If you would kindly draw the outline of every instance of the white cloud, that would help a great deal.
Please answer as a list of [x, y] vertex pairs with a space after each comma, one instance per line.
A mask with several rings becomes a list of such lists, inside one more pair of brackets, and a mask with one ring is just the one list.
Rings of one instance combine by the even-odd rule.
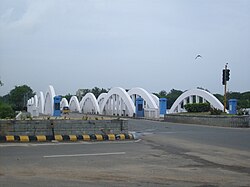
[[[38, 0], [34, 1], [27, 1], [27, 6], [22, 12], [22, 14], [19, 14], [17, 18], [14, 11], [20, 11], [15, 9], [17, 9], [17, 7], [12, 7], [6, 10], [1, 16], [0, 20], [0, 24], [1, 34], [8, 35], [12, 33], [16, 34], [17, 30], [18, 32], [27, 33], [31, 33], [38, 29], [39, 25], [43, 19], [44, 16], [46, 16], [47, 11], [52, 8], [55, 4], [55, 1], [47, 1]], [[16, 19], [11, 18], [16, 16]]]

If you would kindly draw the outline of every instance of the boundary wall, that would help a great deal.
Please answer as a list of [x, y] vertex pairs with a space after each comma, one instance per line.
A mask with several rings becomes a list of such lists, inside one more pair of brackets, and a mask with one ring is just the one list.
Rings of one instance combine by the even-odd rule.
[[204, 125], [214, 126], [229, 127], [250, 127], [250, 116], [231, 116], [215, 115], [217, 116], [211, 115], [196, 115], [174, 114], [166, 114], [164, 117], [164, 121], [168, 122], [179, 123], [195, 124]]
[[127, 120], [113, 119], [115, 120], [68, 120], [56, 119], [54, 120], [0, 120], [0, 136], [9, 136], [7, 135], [18, 136], [22, 135], [29, 136], [37, 136], [41, 135], [45, 136], [64, 135], [71, 135], [94, 134], [118, 134], [123, 133], [128, 134], [128, 124]]

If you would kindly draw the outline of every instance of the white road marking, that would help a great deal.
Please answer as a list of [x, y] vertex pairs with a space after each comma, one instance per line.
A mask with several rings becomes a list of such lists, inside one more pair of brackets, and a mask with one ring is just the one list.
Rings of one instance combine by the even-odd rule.
[[0, 147], [27, 147], [30, 146], [26, 143], [2, 143], [1, 142]]
[[79, 154], [63, 155], [54, 155], [42, 156], [45, 158], [52, 158], [67, 157], [77, 157], [92, 156], [101, 156], [116, 155], [122, 155], [127, 153], [125, 152], [112, 152], [110, 153], [94, 153], [90, 154], [92, 153], [88, 154]]

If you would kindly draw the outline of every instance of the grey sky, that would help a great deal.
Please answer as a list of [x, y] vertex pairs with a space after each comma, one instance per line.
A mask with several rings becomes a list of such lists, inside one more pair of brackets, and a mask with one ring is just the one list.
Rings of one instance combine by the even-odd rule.
[[[57, 94], [74, 94], [78, 88], [91, 88], [96, 86], [106, 88], [118, 86], [125, 88], [141, 87], [151, 92], [158, 92], [163, 89], [168, 91], [173, 88], [183, 90], [199, 87], [203, 87], [214, 93], [223, 93], [222, 78], [222, 69], [227, 61], [231, 72], [229, 84], [229, 91], [250, 91], [250, 2], [246, 0], [162, 0], [47, 0], [0, 0], [0, 76], [4, 86], [0, 88], [0, 95], [6, 94], [17, 85], [27, 84], [35, 91], [46, 91], [49, 84], [53, 85]], [[204, 57], [195, 60], [196, 54], [200, 54]]]

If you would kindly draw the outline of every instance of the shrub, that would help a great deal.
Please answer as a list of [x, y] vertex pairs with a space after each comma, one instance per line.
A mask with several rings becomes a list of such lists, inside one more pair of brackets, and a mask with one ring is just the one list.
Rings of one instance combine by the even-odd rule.
[[221, 115], [222, 114], [222, 110], [214, 108], [211, 108], [210, 110], [210, 114], [213, 115]]
[[186, 112], [208, 112], [210, 109], [210, 104], [208, 103], [194, 103], [192, 104], [187, 104], [183, 107], [188, 111]]

